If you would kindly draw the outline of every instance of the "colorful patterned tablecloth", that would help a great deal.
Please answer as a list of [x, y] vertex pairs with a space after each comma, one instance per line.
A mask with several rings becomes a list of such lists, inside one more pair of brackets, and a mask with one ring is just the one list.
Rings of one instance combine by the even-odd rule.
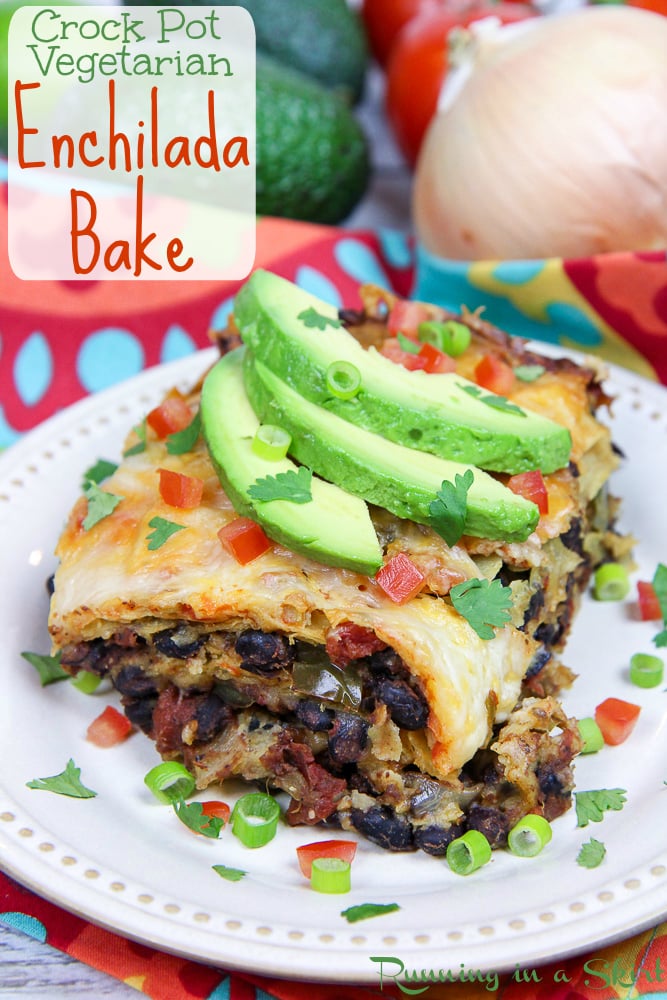
[[[485, 317], [513, 332], [591, 351], [667, 384], [667, 261], [664, 253], [612, 255], [592, 261], [523, 262], [522, 266], [451, 264], [420, 255], [416, 270], [413, 248], [407, 238], [392, 232], [354, 232], [264, 218], [258, 222], [257, 266], [270, 268], [337, 305], [356, 306], [358, 284], [372, 281], [406, 296], [415, 288], [421, 297], [453, 306], [486, 307]], [[0, 252], [0, 447], [7, 447], [33, 427], [76, 400], [130, 377], [147, 367], [182, 356], [208, 344], [208, 331], [225, 323], [237, 285], [208, 283], [22, 282], [13, 277], [4, 247]], [[389, 981], [374, 987], [294, 983], [223, 971], [138, 945], [62, 910], [0, 874], [0, 919], [159, 1000], [271, 1000], [339, 1000], [343, 997], [404, 996], [404, 991]], [[508, 1000], [605, 1000], [646, 995], [667, 1000], [667, 923], [618, 944], [551, 965], [468, 982], [410, 984], [412, 994], [455, 1000], [496, 995]], [[0, 199], [0, 231], [6, 228], [6, 200]]]

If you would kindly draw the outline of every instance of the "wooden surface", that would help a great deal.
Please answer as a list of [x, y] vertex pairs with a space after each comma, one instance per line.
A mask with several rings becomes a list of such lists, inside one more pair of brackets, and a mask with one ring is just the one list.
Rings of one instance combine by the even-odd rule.
[[[45, 1000], [50, 997], [60, 1000], [101, 1000], [108, 997], [119, 1000], [140, 996], [134, 989], [111, 977], [90, 968], [62, 953], [38, 942], [0, 922], [0, 1000]], [[380, 226], [408, 232], [409, 225], [410, 178], [381, 115], [382, 83], [379, 73], [370, 73], [364, 102], [358, 113], [369, 138], [374, 170], [368, 194], [345, 224], [351, 228], [374, 228]]]

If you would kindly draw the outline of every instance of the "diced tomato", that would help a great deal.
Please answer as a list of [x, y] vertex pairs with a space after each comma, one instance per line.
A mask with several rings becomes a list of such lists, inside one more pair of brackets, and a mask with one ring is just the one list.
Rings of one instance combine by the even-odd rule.
[[226, 525], [218, 531], [218, 536], [222, 544], [241, 565], [247, 564], [271, 548], [271, 542], [259, 524], [246, 517], [239, 517]]
[[202, 803], [202, 814], [208, 817], [214, 817], [222, 819], [225, 824], [227, 824], [229, 820], [231, 812], [229, 805], [227, 803], [219, 801], [207, 801]]
[[357, 845], [354, 841], [336, 840], [328, 840], [304, 845], [296, 849], [297, 857], [301, 871], [306, 878], [310, 879], [313, 861], [319, 858], [334, 858], [352, 863], [356, 854]]
[[89, 726], [87, 730], [87, 739], [98, 747], [107, 748], [114, 746], [126, 739], [132, 731], [132, 724], [125, 715], [112, 706], [107, 706], [104, 710]]
[[548, 495], [544, 479], [540, 470], [533, 470], [511, 476], [507, 483], [508, 488], [515, 493], [536, 504], [540, 514], [547, 514], [549, 509]]
[[595, 719], [602, 733], [605, 743], [609, 745], [617, 745], [623, 743], [629, 736], [635, 727], [640, 711], [640, 706], [617, 698], [609, 697], [595, 708]]
[[426, 364], [424, 370], [429, 373], [444, 373], [456, 371], [456, 364], [455, 359], [427, 342], [421, 345], [418, 357], [425, 360]]
[[399, 299], [392, 307], [387, 318], [387, 326], [390, 333], [395, 336], [400, 332], [416, 341], [419, 324], [426, 321], [430, 318], [429, 310], [422, 304], [403, 299]]
[[160, 478], [159, 485], [159, 492], [164, 502], [174, 507], [191, 509], [197, 507], [201, 502], [203, 494], [204, 481], [196, 477], [191, 477], [168, 469], [160, 468], [159, 473]]
[[391, 600], [398, 604], [404, 604], [417, 594], [424, 587], [425, 577], [413, 562], [403, 553], [397, 553], [376, 573], [375, 580]]
[[642, 620], [660, 620], [663, 616], [661, 606], [652, 583], [650, 582], [640, 581], [637, 584], [639, 613]]
[[515, 376], [511, 366], [494, 355], [486, 353], [477, 365], [474, 373], [477, 384], [490, 391], [500, 395], [505, 395], [512, 390], [515, 383]]
[[401, 365], [410, 371], [421, 370], [425, 370], [427, 365], [427, 359], [418, 353], [412, 353], [403, 349], [396, 337], [391, 337], [384, 341], [383, 345], [380, 349], [380, 353], [394, 362]]
[[191, 423], [193, 418], [192, 413], [185, 399], [179, 392], [175, 390], [167, 396], [161, 404], [149, 412], [146, 418], [148, 424], [160, 439], [164, 438], [168, 435], [183, 430]]

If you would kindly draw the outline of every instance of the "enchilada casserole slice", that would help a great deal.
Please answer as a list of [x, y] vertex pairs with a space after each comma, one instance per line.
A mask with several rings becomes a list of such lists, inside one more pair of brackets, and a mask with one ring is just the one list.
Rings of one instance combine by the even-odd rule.
[[[240, 517], [220, 480], [203, 435], [188, 449], [175, 453], [150, 423], [128, 437], [125, 457], [101, 489], [120, 499], [111, 512], [90, 526], [90, 497], [77, 500], [60, 539], [49, 624], [53, 645], [70, 673], [86, 670], [111, 680], [132, 723], [151, 737], [161, 757], [183, 761], [201, 789], [234, 775], [288, 795], [286, 818], [291, 824], [330, 824], [356, 831], [384, 848], [444, 854], [448, 843], [468, 828], [481, 829], [494, 847], [505, 845], [508, 830], [528, 811], [554, 818], [569, 809], [573, 785], [572, 760], [580, 748], [576, 722], [565, 715], [557, 695], [573, 676], [558, 659], [593, 567], [628, 555], [630, 542], [615, 531], [616, 506], [606, 484], [618, 461], [608, 430], [595, 415], [608, 402], [595, 371], [566, 360], [541, 357], [473, 315], [452, 316], [435, 307], [425, 307], [431, 320], [461, 322], [471, 333], [470, 345], [455, 359], [457, 377], [473, 380], [481, 357], [492, 356], [512, 369], [531, 370], [532, 381], [516, 380], [504, 398], [567, 427], [573, 444], [567, 465], [544, 475], [549, 507], [524, 541], [463, 535], [451, 545], [431, 526], [367, 505], [384, 564], [402, 554], [424, 579], [418, 594], [398, 604], [371, 575], [319, 560], [271, 539], [265, 552], [242, 563], [220, 542], [219, 531]], [[381, 351], [392, 337], [387, 321], [397, 300], [382, 291], [362, 288], [363, 309], [340, 312], [340, 323], [365, 347]], [[507, 597], [508, 623], [480, 629], [455, 607], [451, 590], [472, 580], [491, 583]], [[159, 489], [161, 468], [203, 483], [201, 499], [191, 507], [168, 504]], [[158, 548], [147, 544], [157, 517], [179, 526]], [[241, 344], [234, 318], [216, 337], [223, 355]], [[200, 408], [201, 385], [180, 400], [193, 419]], [[509, 475], [493, 471], [493, 478], [506, 485]]]

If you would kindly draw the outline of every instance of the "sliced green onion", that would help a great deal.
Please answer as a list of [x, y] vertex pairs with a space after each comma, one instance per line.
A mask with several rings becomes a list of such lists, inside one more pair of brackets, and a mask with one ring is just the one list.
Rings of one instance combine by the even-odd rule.
[[327, 369], [326, 376], [326, 384], [329, 391], [335, 396], [342, 399], [349, 399], [353, 397], [359, 392], [361, 385], [361, 373], [355, 365], [345, 361], [332, 362]]
[[286, 456], [292, 437], [282, 428], [269, 424], [261, 424], [257, 430], [252, 442], [252, 450], [260, 458], [271, 461], [278, 461]]
[[89, 671], [84, 670], [80, 670], [77, 674], [70, 678], [70, 683], [81, 692], [85, 694], [91, 694], [95, 692], [101, 683], [101, 677]]
[[436, 321], [427, 321], [419, 324], [418, 331], [418, 338], [422, 342], [431, 344], [452, 357], [458, 357], [469, 347], [471, 340], [471, 333], [469, 328], [462, 323], [455, 321], [440, 322]]
[[276, 833], [280, 810], [278, 804], [270, 795], [263, 793], [248, 793], [239, 799], [233, 809], [231, 819], [232, 831], [246, 847], [255, 848], [263, 846], [273, 839]]
[[331, 894], [348, 893], [351, 888], [351, 863], [342, 859], [324, 857], [313, 860], [311, 872], [311, 887], [318, 892]]
[[550, 824], [542, 815], [530, 814], [522, 818], [510, 831], [508, 835], [508, 847], [513, 854], [523, 857], [534, 857], [552, 840], [552, 830]]
[[630, 664], [630, 680], [636, 685], [643, 688], [649, 688], [657, 686], [663, 681], [664, 673], [664, 663], [661, 658], [650, 654], [636, 653], [631, 657]]
[[449, 866], [456, 874], [465, 875], [470, 874], [485, 864], [490, 860], [492, 851], [488, 839], [478, 830], [469, 830], [460, 837], [454, 840], [447, 846], [446, 859]]
[[602, 732], [594, 717], [586, 717], [578, 720], [578, 725], [579, 733], [583, 743], [580, 753], [585, 754], [598, 752], [604, 745], [604, 740]]
[[173, 804], [189, 796], [195, 789], [195, 780], [183, 765], [177, 762], [164, 762], [152, 768], [145, 776], [144, 781], [146, 785], [158, 800], [166, 804]]
[[628, 572], [621, 563], [608, 562], [603, 564], [597, 568], [594, 578], [593, 594], [597, 600], [606, 601], [619, 601], [626, 597], [630, 589], [630, 582]]

